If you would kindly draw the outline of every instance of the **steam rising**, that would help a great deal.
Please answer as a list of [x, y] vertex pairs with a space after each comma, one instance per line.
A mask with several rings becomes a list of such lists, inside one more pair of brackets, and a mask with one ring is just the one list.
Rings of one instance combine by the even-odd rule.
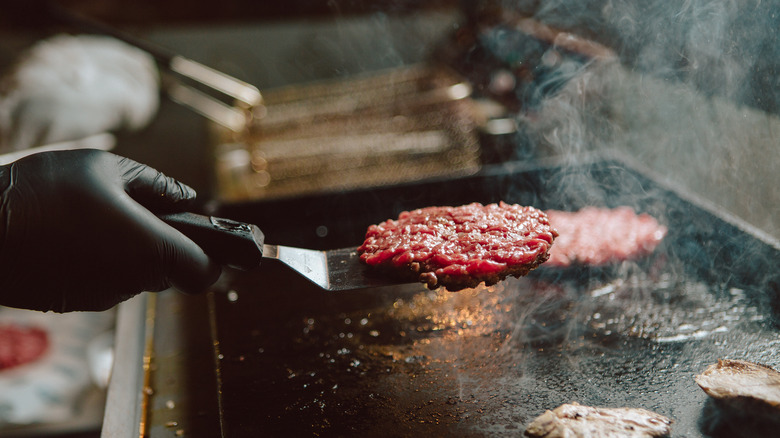
[[554, 0], [540, 2], [535, 6], [520, 6], [519, 10], [550, 25], [570, 30], [614, 48], [626, 64], [643, 72], [670, 78], [681, 78], [696, 84], [708, 94], [718, 94], [743, 102], [752, 103], [761, 108], [777, 111], [777, 90], [768, 88], [761, 89], [761, 94], [774, 94], [773, 101], [763, 101], [757, 96], [748, 95], [752, 81], [758, 82], [762, 76], [772, 74], [772, 69], [761, 67], [774, 65], [776, 74], [778, 43], [773, 31], [778, 26], [777, 2], [720, 0], [715, 1], [691, 0], [672, 2], [657, 0], [638, 2], [619, 0], [588, 0], [581, 2]]
[[780, 184], [776, 166], [780, 156], [780, 120], [776, 115], [780, 84], [777, 73], [780, 45], [776, 34], [780, 21], [777, 2], [750, 2], [689, 0], [682, 2], [653, 1], [593, 0], [581, 2], [556, 0], [512, 3], [514, 9], [546, 24], [573, 32], [611, 47], [617, 53], [619, 61], [593, 61], [574, 73], [565, 88], [557, 95], [544, 101], [538, 112], [522, 115], [521, 119], [535, 144], [551, 155], [572, 156], [588, 150], [617, 149], [626, 152], [648, 167], [669, 178], [671, 182], [718, 204], [745, 220], [779, 237], [780, 196], [770, 188]]
[[[620, 150], [666, 178], [672, 185], [703, 197], [747, 221], [779, 237], [780, 196], [772, 188], [780, 184], [776, 163], [780, 162], [777, 64], [780, 52], [776, 31], [780, 26], [778, 3], [688, 0], [683, 2], [606, 0], [501, 2], [503, 6], [551, 26], [587, 37], [613, 48], [617, 56], [613, 59], [594, 59], [575, 70], [563, 72], [570, 79], [561, 91], [517, 115], [537, 154], [561, 157], [576, 165], [586, 151]], [[502, 296], [497, 305], [490, 322], [503, 335], [476, 377], [466, 370], [459, 375], [461, 400], [485, 388], [484, 375], [503, 383], [505, 392], [534, 393], [534, 400], [550, 398], [549, 406], [578, 399], [576, 394], [559, 395], [567, 376], [578, 382], [576, 386], [591, 399], [601, 393], [614, 404], [623, 388], [620, 376], [643, 381], [625, 386], [657, 389], [641, 395], [649, 408], [660, 408], [680, 389], [667, 382], [662, 370], [678, 366], [695, 371], [698, 361], [725, 354], [756, 358], [767, 363], [776, 363], [774, 334], [762, 329], [771, 317], [739, 289], [715, 290], [709, 285], [690, 281], [673, 267], [673, 260], [659, 272], [648, 274], [631, 262], [623, 263], [624, 274], [605, 284], [555, 282], [547, 287], [521, 280], [502, 283], [487, 299]], [[573, 175], [564, 168], [559, 180], [572, 182], [561, 189], [596, 203], [610, 203], [598, 187], [588, 187], [587, 176]], [[493, 406], [486, 424], [501, 424], [502, 415], [510, 415], [513, 406]], [[589, 371], [595, 360], [618, 381], [594, 380]], [[544, 355], [560, 354], [560, 366], [554, 370], [536, 368]], [[662, 352], [685, 344], [687, 362], [674, 364], [671, 356]], [[648, 351], [625, 360], [618, 351]], [[756, 279], [757, 289], [770, 291], [764, 280]], [[461, 335], [462, 348], [467, 352], [471, 341]], [[685, 429], [690, 418], [679, 417], [679, 426]], [[665, 215], [663, 206], [652, 214]], [[517, 367], [507, 372], [506, 361]], [[536, 86], [542, 90], [551, 84], [541, 83]], [[637, 193], [649, 198], [656, 194]], [[551, 74], [549, 81], [561, 79]]]

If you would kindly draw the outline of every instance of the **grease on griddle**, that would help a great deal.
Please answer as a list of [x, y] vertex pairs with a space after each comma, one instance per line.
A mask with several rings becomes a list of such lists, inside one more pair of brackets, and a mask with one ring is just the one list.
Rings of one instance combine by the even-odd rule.
[[[296, 310], [298, 318], [275, 326], [275, 332], [251, 331], [255, 353], [241, 352], [223, 357], [222, 366], [237, 372], [246, 371], [254, 383], [261, 380], [272, 394], [247, 402], [269, 419], [267, 423], [282, 430], [314, 433], [349, 434], [359, 430], [367, 436], [381, 432], [377, 425], [398, 424], [399, 436], [440, 434], [463, 426], [464, 422], [488, 429], [520, 430], [523, 421], [514, 412], [521, 400], [511, 395], [519, 383], [507, 382], [507, 390], [497, 393], [491, 389], [493, 380], [514, 377], [525, 349], [508, 348], [509, 344], [522, 344], [532, 340], [517, 328], [518, 323], [536, 326], [538, 339], [546, 338], [555, 320], [564, 320], [563, 309], [554, 306], [547, 310], [532, 306], [541, 314], [528, 316], [529, 307], [522, 303], [539, 299], [511, 282], [493, 287], [480, 287], [454, 294], [441, 290], [423, 290], [418, 293], [392, 299], [385, 305], [331, 313], [326, 309]], [[264, 373], [250, 372], [262, 368]], [[244, 362], [238, 358], [245, 353]], [[555, 299], [541, 299], [550, 303]]]

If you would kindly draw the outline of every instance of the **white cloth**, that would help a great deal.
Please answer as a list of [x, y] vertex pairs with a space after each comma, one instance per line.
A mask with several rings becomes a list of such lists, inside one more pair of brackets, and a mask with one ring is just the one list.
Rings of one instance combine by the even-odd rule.
[[15, 67], [0, 78], [0, 153], [53, 143], [76, 140], [96, 134], [122, 128], [139, 129], [149, 123], [156, 113], [159, 103], [159, 75], [153, 58], [147, 53], [118, 40], [109, 37], [86, 35], [59, 35], [35, 44], [23, 55]]

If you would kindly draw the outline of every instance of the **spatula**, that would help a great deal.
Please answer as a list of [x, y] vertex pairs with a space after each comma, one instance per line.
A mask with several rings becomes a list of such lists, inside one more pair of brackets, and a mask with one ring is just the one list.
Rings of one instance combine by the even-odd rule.
[[316, 250], [269, 244], [264, 244], [264, 234], [257, 226], [233, 220], [186, 212], [159, 216], [161, 219], [187, 236], [199, 245], [209, 255], [222, 264], [241, 270], [249, 270], [259, 266], [263, 258], [283, 263], [321, 288], [330, 291], [343, 291], [401, 284], [410, 282], [388, 276], [381, 276], [371, 272], [369, 267], [360, 262], [357, 248], [346, 248], [331, 250]]

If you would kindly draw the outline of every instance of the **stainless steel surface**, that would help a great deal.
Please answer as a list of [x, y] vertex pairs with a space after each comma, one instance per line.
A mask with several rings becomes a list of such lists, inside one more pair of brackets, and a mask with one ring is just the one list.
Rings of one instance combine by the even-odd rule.
[[197, 62], [179, 55], [175, 55], [170, 60], [168, 66], [171, 71], [204, 85], [214, 90], [225, 94], [240, 102], [244, 108], [251, 108], [262, 104], [263, 98], [259, 90], [254, 86], [215, 69], [209, 67]]
[[[169, 70], [170, 74], [164, 76], [163, 87], [173, 101], [186, 106], [212, 121], [221, 125], [235, 133], [245, 133], [252, 120], [254, 112], [262, 109], [263, 97], [259, 90], [254, 86], [224, 73], [179, 55], [173, 55], [166, 65]], [[193, 82], [197, 86], [211, 90], [215, 95], [209, 94], [194, 86], [188, 85], [177, 79], [176, 75]], [[233, 99], [227, 102], [218, 98], [223, 95]]]
[[217, 415], [216, 380], [214, 365], [213, 346], [210, 340], [209, 308], [206, 304], [207, 294], [185, 295], [172, 289], [155, 295], [157, 299], [154, 326], [154, 351], [149, 383], [153, 390], [149, 396], [146, 428], [149, 437], [174, 437], [178, 436], [211, 438], [221, 436], [219, 420]]
[[138, 437], [141, 433], [145, 416], [145, 400], [147, 396], [146, 378], [148, 370], [144, 363], [147, 348], [152, 336], [147, 315], [148, 295], [141, 294], [119, 305], [115, 335], [115, 350], [114, 363], [108, 388], [106, 404], [101, 436], [105, 438], [130, 437]]
[[171, 100], [189, 108], [212, 121], [234, 132], [240, 132], [245, 131], [248, 117], [246, 111], [231, 105], [227, 105], [220, 101], [215, 99], [209, 95], [189, 86], [173, 81], [164, 82], [164, 87]]

